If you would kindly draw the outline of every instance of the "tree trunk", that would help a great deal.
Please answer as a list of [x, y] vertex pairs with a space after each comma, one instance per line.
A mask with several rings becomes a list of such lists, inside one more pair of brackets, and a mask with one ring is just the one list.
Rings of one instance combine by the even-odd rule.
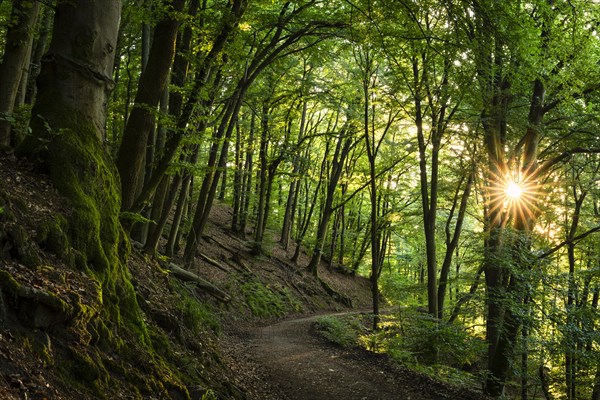
[[25, 97], [25, 103], [32, 105], [34, 102], [37, 90], [36, 81], [40, 71], [41, 60], [46, 50], [54, 18], [54, 11], [52, 7], [45, 7], [43, 14], [42, 21], [40, 25], [39, 34], [38, 38], [34, 45], [33, 52], [31, 59], [31, 69]]
[[245, 237], [247, 223], [249, 214], [252, 183], [252, 171], [254, 163], [253, 160], [253, 148], [252, 144], [254, 140], [255, 120], [255, 114], [252, 113], [250, 130], [249, 141], [249, 147], [246, 153], [242, 178], [243, 196], [242, 194], [239, 222], [239, 233], [243, 237]]
[[[145, 215], [152, 221], [158, 221], [161, 217], [165, 209], [164, 205], [168, 195], [168, 191], [171, 181], [171, 176], [165, 174], [162, 176], [154, 194], [151, 205], [148, 209], [143, 210]], [[157, 134], [153, 144], [154, 149], [151, 153], [152, 159], [152, 164], [148, 164], [148, 160], [149, 154], [147, 154], [146, 165], [146, 170], [144, 178], [144, 184], [146, 184], [152, 179], [155, 174], [154, 166], [157, 160], [163, 152], [167, 137], [167, 127], [159, 125], [157, 130]], [[160, 112], [165, 114], [170, 111], [168, 104], [171, 98], [169, 89], [165, 87], [160, 102]], [[150, 223], [146, 223], [147, 229], [147, 237], [153, 235], [157, 225]]]
[[128, 120], [123, 136], [117, 159], [117, 166], [121, 179], [122, 202], [121, 206], [124, 211], [130, 211], [142, 184], [145, 153], [149, 134], [154, 125], [154, 112], [161, 98], [168, 76], [175, 52], [175, 40], [180, 22], [175, 14], [183, 10], [185, 0], [173, 0], [171, 4], [173, 11], [156, 25], [147, 67], [143, 70], [140, 80], [134, 106]]
[[312, 274], [318, 276], [318, 266], [321, 259], [321, 255], [328, 227], [329, 221], [333, 211], [333, 203], [335, 191], [343, 170], [343, 165], [353, 143], [351, 128], [346, 126], [342, 130], [339, 135], [336, 147], [334, 154], [326, 192], [325, 202], [323, 206], [321, 218], [317, 230], [316, 237], [316, 241], [308, 268]]
[[[192, 179], [192, 172], [186, 172], [184, 176], [174, 216], [166, 246], [165, 253], [168, 257], [172, 257], [175, 253], [176, 241], [179, 235], [181, 223], [182, 222], [185, 209], [185, 206], [189, 200], [189, 191]], [[196, 153], [195, 157], [197, 157], [197, 149]]]
[[[295, 214], [295, 207], [297, 203], [299, 177], [298, 176], [300, 168], [299, 155], [294, 155], [293, 164], [293, 168], [291, 177], [290, 188], [288, 194], [283, 222], [282, 231], [280, 242], [285, 249], [287, 249], [289, 245], [289, 241]], [[304, 132], [306, 123], [307, 108], [308, 104], [307, 101], [303, 101], [302, 111], [299, 131], [298, 136], [298, 142], [300, 142], [304, 136]]]
[[[222, 52], [231, 35], [235, 32], [237, 25], [245, 10], [247, 0], [234, 0], [228, 4], [230, 8], [222, 20], [222, 26], [213, 41], [213, 45], [202, 61], [201, 66], [196, 73], [193, 87], [189, 97], [182, 108], [180, 116], [177, 122], [177, 127], [166, 142], [162, 156], [156, 164], [153, 177], [143, 187], [140, 194], [134, 201], [130, 211], [137, 212], [143, 209], [146, 201], [152, 196], [175, 156], [184, 137], [193, 112], [205, 89], [208, 88], [209, 99], [203, 101], [205, 106], [210, 105], [216, 96], [221, 80], [220, 66], [215, 65], [219, 60]], [[173, 108], [171, 103], [170, 108]]]
[[576, 400], [576, 395], [577, 359], [576, 355], [577, 351], [576, 346], [578, 342], [577, 332], [573, 332], [570, 327], [577, 325], [577, 305], [576, 301], [577, 291], [575, 280], [575, 268], [576, 264], [575, 251], [575, 244], [573, 240], [576, 235], [582, 206], [588, 192], [583, 192], [578, 196], [576, 187], [572, 187], [572, 192], [575, 202], [575, 207], [569, 229], [567, 235], [567, 250], [569, 270], [568, 277], [568, 289], [566, 311], [567, 318], [566, 323], [567, 334], [565, 346], [565, 380], [568, 400]]
[[317, 201], [321, 186], [323, 185], [326, 163], [329, 152], [329, 143], [328, 141], [324, 154], [320, 169], [319, 180], [313, 194], [312, 198], [309, 196], [308, 183], [307, 183], [304, 191], [305, 197], [303, 218], [300, 218], [301, 223], [298, 224], [298, 234], [296, 238], [296, 246], [295, 251], [290, 261], [297, 262], [300, 254], [301, 245], [308, 230]]
[[0, 148], [11, 148], [11, 120], [17, 94], [24, 70], [29, 67], [24, 65], [31, 53], [31, 48], [34, 28], [39, 12], [41, 3], [37, 1], [14, 0], [10, 20], [15, 22], [9, 26], [6, 36], [6, 42], [0, 70]]
[[[118, 215], [119, 197], [112, 165], [103, 149], [102, 140], [106, 117], [106, 105], [112, 82], [111, 76], [121, 7], [120, 1], [112, 0], [100, 4], [91, 0], [80, 0], [72, 2], [62, 2], [57, 7], [52, 41], [48, 54], [44, 57], [38, 87], [38, 97], [33, 110], [32, 128], [33, 132], [30, 139], [26, 139], [20, 148], [21, 152], [43, 159], [58, 189], [71, 200], [76, 209], [74, 217], [74, 235], [87, 256], [87, 263], [93, 265], [98, 270], [112, 270], [112, 262], [120, 256], [110, 247], [122, 240]], [[40, 145], [42, 137], [48, 140]]]
[[[454, 252], [458, 247], [462, 226], [466, 212], [468, 200], [470, 195], [471, 187], [474, 180], [474, 172], [470, 172], [462, 195], [458, 213], [452, 238], [450, 238], [449, 231], [447, 234], [447, 239], [445, 257], [441, 268], [440, 275], [437, 298], [438, 300], [438, 317], [441, 321], [443, 317], [445, 302], [447, 282]], [[447, 231], [449, 230], [449, 225], [453, 218], [453, 212], [460, 188], [460, 183], [457, 187], [454, 205], [447, 221]]]
[[254, 239], [255, 243], [255, 252], [260, 254], [263, 235], [265, 228], [267, 194], [268, 176], [268, 164], [267, 155], [268, 151], [269, 121], [269, 104], [267, 100], [265, 100], [262, 105], [261, 122], [261, 131], [259, 151], [259, 172], [258, 170], [259, 183], [257, 213], [257, 218], [255, 226], [255, 235]]
[[189, 267], [193, 263], [197, 249], [198, 244], [198, 240], [202, 235], [210, 213], [213, 203], [220, 176], [220, 168], [224, 167], [227, 156], [229, 140], [236, 124], [236, 120], [247, 88], [247, 80], [239, 83], [238, 88], [229, 100], [226, 106], [226, 111], [222, 118], [220, 125], [214, 132], [207, 162], [207, 167], [200, 190], [192, 226], [187, 238], [184, 257], [185, 262]]

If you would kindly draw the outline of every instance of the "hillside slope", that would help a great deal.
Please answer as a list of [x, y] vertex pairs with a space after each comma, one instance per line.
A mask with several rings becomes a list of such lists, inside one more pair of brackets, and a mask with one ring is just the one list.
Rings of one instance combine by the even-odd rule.
[[132, 247], [128, 264], [132, 281], [146, 325], [142, 344], [113, 321], [103, 321], [100, 312], [104, 306], [100, 286], [86, 271], [77, 269], [76, 255], [71, 254], [67, 238], [62, 229], [70, 210], [44, 176], [37, 173], [32, 165], [12, 157], [2, 156], [0, 164], [0, 399], [40, 398], [65, 399], [100, 398], [188, 399], [210, 398], [212, 393], [218, 398], [245, 398], [260, 377], [251, 364], [230, 351], [226, 332], [244, 326], [261, 324], [292, 314], [312, 313], [321, 310], [339, 310], [349, 307], [367, 307], [369, 303], [369, 285], [367, 280], [338, 273], [322, 265], [321, 282], [304, 270], [309, 261], [304, 253], [297, 264], [291, 263], [285, 251], [274, 240], [260, 256], [253, 255], [250, 241], [230, 235], [228, 230], [229, 212], [225, 205], [216, 206], [194, 269], [190, 272], [210, 282], [225, 293], [225, 298], [211, 295], [189, 279], [178, 279], [172, 271], [177, 268], [178, 259], [167, 260], [159, 256], [160, 263]]

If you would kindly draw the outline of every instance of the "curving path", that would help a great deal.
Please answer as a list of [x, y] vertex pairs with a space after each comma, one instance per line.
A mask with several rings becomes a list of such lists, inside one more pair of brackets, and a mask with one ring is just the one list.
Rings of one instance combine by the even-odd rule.
[[250, 355], [262, 369], [261, 373], [290, 400], [326, 400], [341, 399], [345, 400], [390, 399], [423, 400], [444, 399], [480, 399], [481, 395], [451, 387], [405, 369], [390, 365], [383, 357], [359, 350], [345, 350], [327, 343], [311, 333], [311, 327], [318, 316], [283, 321], [257, 330], [251, 335], [249, 349]]

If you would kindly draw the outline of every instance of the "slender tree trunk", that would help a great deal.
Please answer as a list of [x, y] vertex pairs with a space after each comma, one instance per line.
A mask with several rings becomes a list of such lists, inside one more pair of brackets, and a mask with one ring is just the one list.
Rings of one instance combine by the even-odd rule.
[[147, 253], [153, 254], [157, 251], [158, 245], [162, 236], [163, 231], [169, 218], [171, 208], [175, 201], [176, 196], [180, 186], [181, 180], [182, 182], [181, 174], [177, 174], [172, 180], [169, 186], [168, 194], [163, 205], [163, 207], [160, 219], [156, 222], [156, 226], [153, 230], [146, 243], [144, 249]]
[[[575, 207], [567, 237], [567, 250], [569, 270], [568, 279], [568, 288], [566, 312], [567, 316], [566, 325], [568, 329], [578, 323], [577, 319], [575, 315], [577, 312], [575, 274], [576, 259], [575, 256], [575, 244], [573, 239], [576, 235], [582, 206], [587, 193], [583, 192], [578, 196], [575, 185], [572, 189], [575, 202]], [[578, 341], [577, 334], [569, 330], [566, 338], [565, 365], [565, 380], [567, 391], [567, 400], [576, 400], [576, 384], [577, 370], [576, 345]]]
[[[230, 37], [234, 33], [246, 7], [246, 0], [234, 0], [228, 4], [227, 15], [223, 17], [221, 29], [213, 41], [213, 45], [202, 61], [201, 66], [195, 75], [194, 84], [189, 97], [182, 108], [180, 117], [177, 122], [177, 128], [168, 139], [160, 159], [156, 164], [153, 176], [142, 189], [140, 194], [135, 200], [129, 210], [133, 212], [138, 212], [142, 210], [146, 201], [152, 196], [175, 156], [184, 137], [190, 120], [196, 105], [200, 100], [201, 94], [205, 93], [204, 89], [208, 88], [209, 100], [202, 101], [207, 109], [216, 96], [219, 88], [222, 76], [219, 67], [215, 65], [218, 61], [223, 50]], [[171, 103], [170, 109], [174, 108]]]
[[301, 249], [301, 245], [308, 230], [317, 201], [320, 190], [324, 180], [327, 158], [329, 154], [329, 143], [328, 141], [324, 154], [320, 169], [319, 180], [313, 193], [312, 199], [309, 195], [308, 182], [306, 183], [306, 187], [304, 191], [305, 196], [304, 213], [303, 218], [300, 219], [301, 221], [298, 226], [299, 231], [295, 241], [296, 241], [296, 246], [295, 251], [291, 259], [292, 262], [297, 262]]
[[28, 68], [25, 64], [30, 54], [34, 28], [39, 12], [41, 3], [37, 1], [13, 0], [13, 4], [10, 19], [15, 22], [8, 27], [4, 52], [0, 66], [0, 148], [11, 148], [11, 120], [17, 94], [24, 70]]
[[[437, 203], [437, 185], [438, 167], [439, 147], [441, 136], [438, 132], [432, 132], [431, 171], [427, 171], [427, 146], [424, 132], [421, 93], [424, 82], [427, 78], [425, 73], [421, 76], [419, 68], [419, 62], [415, 56], [412, 63], [414, 86], [416, 88], [414, 101], [415, 105], [415, 121], [417, 132], [419, 155], [420, 186], [426, 249], [427, 277], [428, 310], [430, 315], [438, 317], [437, 280], [436, 229]], [[432, 121], [433, 126], [437, 121]]]
[[240, 214], [239, 233], [244, 237], [246, 233], [246, 228], [248, 220], [250, 205], [252, 182], [253, 157], [254, 155], [252, 143], [254, 142], [255, 120], [255, 114], [252, 112], [249, 140], [249, 148], [246, 153], [243, 177], [242, 175], [243, 197], [241, 203], [242, 208]]
[[[151, 207], [144, 209], [144, 215], [152, 221], [158, 221], [161, 217], [163, 212], [169, 186], [171, 181], [171, 177], [167, 175], [163, 175], [152, 199]], [[152, 157], [152, 163], [148, 164], [148, 158], [146, 161], [146, 170], [144, 180], [145, 185], [152, 179], [155, 173], [154, 167], [157, 160], [164, 150], [167, 137], [167, 127], [159, 125], [156, 130], [156, 138], [151, 146], [155, 149], [148, 154], [147, 157]], [[168, 106], [171, 97], [168, 88], [165, 88], [160, 103], [160, 112], [164, 114], [169, 113]], [[146, 236], [153, 236], [156, 225], [152, 223], [146, 223], [147, 229]], [[170, 211], [166, 210], [167, 214]]]
[[[293, 168], [291, 178], [290, 187], [287, 198], [280, 242], [286, 250], [289, 245], [289, 241], [295, 214], [295, 206], [297, 202], [298, 188], [299, 177], [298, 176], [300, 168], [299, 155], [295, 155], [293, 161]], [[307, 109], [308, 105], [307, 101], [303, 101], [301, 117], [297, 143], [299, 143], [303, 139], [306, 123]]]
[[122, 196], [122, 210], [129, 211], [132, 207], [143, 182], [143, 172], [145, 151], [148, 141], [149, 132], [153, 128], [155, 119], [153, 113], [159, 102], [167, 81], [168, 75], [174, 57], [177, 31], [180, 23], [175, 13], [183, 10], [185, 0], [174, 0], [169, 4], [173, 11], [157, 24], [147, 66], [142, 73], [139, 84], [134, 107], [129, 117], [123, 136], [117, 159], [117, 167], [121, 176]]
[[227, 155], [229, 140], [235, 127], [238, 113], [247, 88], [247, 81], [240, 83], [235, 93], [229, 100], [226, 111], [222, 118], [220, 125], [214, 132], [205, 175], [200, 190], [191, 229], [188, 235], [185, 250], [184, 258], [186, 265], [191, 266], [194, 260], [199, 242], [198, 240], [202, 235], [210, 213], [218, 184], [220, 176], [220, 168], [224, 168]]
[[40, 25], [39, 35], [34, 47], [31, 59], [31, 70], [25, 98], [25, 103], [30, 105], [34, 103], [37, 90], [36, 84], [36, 80], [40, 72], [40, 67], [42, 58], [46, 50], [54, 18], [54, 11], [52, 7], [45, 7], [43, 13], [42, 21]]
[[[187, 205], [192, 177], [192, 173], [186, 172], [184, 176], [173, 220], [166, 247], [165, 253], [168, 257], [172, 257], [175, 253], [176, 241], [179, 235], [181, 222], [182, 222], [186, 203]], [[197, 159], [197, 149], [195, 157]]]
[[[449, 273], [452, 262], [454, 252], [458, 247], [462, 226], [466, 212], [468, 200], [470, 195], [471, 188], [474, 178], [474, 173], [470, 172], [462, 195], [458, 213], [452, 238], [450, 240], [449, 232], [447, 232], [447, 239], [445, 257], [441, 267], [437, 298], [438, 300], [438, 317], [441, 321], [443, 317], [445, 303], [446, 291]], [[449, 224], [452, 219], [454, 206], [447, 221], [447, 231], [449, 231]], [[455, 203], [458, 196], [460, 185], [457, 185], [457, 194], [455, 197]]]
[[261, 122], [261, 131], [259, 151], [259, 162], [258, 181], [259, 187], [258, 194], [257, 217], [255, 227], [255, 235], [254, 239], [255, 243], [255, 247], [254, 251], [257, 253], [261, 253], [262, 242], [265, 225], [266, 211], [268, 176], [268, 163], [267, 156], [268, 152], [269, 120], [269, 104], [267, 100], [265, 100], [262, 105]]
[[318, 268], [321, 258], [322, 251], [328, 227], [329, 221], [333, 211], [333, 203], [335, 191], [342, 173], [345, 160], [353, 143], [351, 128], [346, 126], [342, 130], [339, 135], [333, 158], [331, 169], [321, 216], [317, 230], [316, 237], [316, 241], [308, 268], [311, 273], [318, 277]]
[[243, 190], [243, 181], [242, 176], [243, 172], [242, 151], [242, 138], [239, 120], [235, 127], [236, 131], [236, 137], [234, 153], [235, 163], [233, 182], [233, 192], [232, 217], [231, 230], [235, 233], [239, 233], [240, 225], [240, 216], [242, 205], [242, 199], [244, 195]]

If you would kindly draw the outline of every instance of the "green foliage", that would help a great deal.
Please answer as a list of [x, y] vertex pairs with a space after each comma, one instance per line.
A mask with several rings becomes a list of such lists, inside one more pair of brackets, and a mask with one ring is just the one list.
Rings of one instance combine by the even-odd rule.
[[382, 330], [361, 339], [366, 346], [372, 350], [385, 352], [394, 358], [405, 363], [428, 364], [440, 363], [457, 367], [469, 366], [476, 363], [481, 359], [485, 346], [483, 341], [467, 333], [465, 329], [457, 325], [450, 325], [439, 321], [426, 314], [412, 311], [404, 311], [382, 323]]
[[208, 389], [202, 396], [201, 400], [217, 400], [218, 398], [214, 391], [212, 389]]
[[343, 347], [353, 347], [359, 345], [359, 338], [360, 334], [365, 332], [365, 328], [357, 317], [348, 316], [344, 317], [326, 316], [317, 319], [314, 326], [318, 333], [326, 339]]
[[252, 314], [258, 317], [264, 318], [273, 317], [279, 317], [290, 311], [298, 312], [302, 310], [301, 303], [285, 288], [271, 287], [270, 284], [265, 285], [259, 281], [253, 280], [242, 285], [241, 292], [245, 299], [246, 304], [250, 307]]
[[19, 142], [27, 135], [31, 133], [31, 129], [29, 123], [31, 116], [31, 105], [25, 104], [16, 109], [13, 113], [7, 120], [11, 123], [13, 132], [16, 138], [16, 141]]
[[191, 297], [185, 296], [178, 305], [180, 314], [181, 313], [183, 322], [187, 328], [191, 330], [195, 334], [199, 334], [207, 328], [211, 329], [213, 332], [217, 333], [221, 331], [221, 326], [218, 320], [209, 307], [196, 299]]
[[245, 298], [247, 304], [255, 316], [265, 318], [274, 316], [278, 317], [284, 314], [284, 305], [280, 297], [259, 282], [251, 281], [241, 286], [241, 291]]

